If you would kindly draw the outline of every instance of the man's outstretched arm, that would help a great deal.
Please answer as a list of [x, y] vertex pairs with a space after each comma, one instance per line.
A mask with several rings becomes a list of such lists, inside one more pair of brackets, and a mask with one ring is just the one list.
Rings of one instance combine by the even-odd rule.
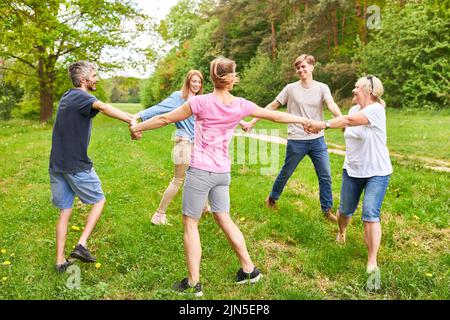
[[102, 113], [108, 116], [128, 123], [132, 125], [136, 122], [135, 121], [132, 114], [122, 111], [115, 107], [109, 104], [104, 103], [100, 101], [97, 101], [93, 103], [93, 108], [98, 110]]

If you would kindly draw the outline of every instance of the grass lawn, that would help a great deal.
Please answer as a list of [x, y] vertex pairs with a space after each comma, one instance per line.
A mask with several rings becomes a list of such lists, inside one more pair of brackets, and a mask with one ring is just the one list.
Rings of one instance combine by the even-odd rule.
[[[200, 229], [203, 251], [201, 278], [206, 299], [449, 299], [450, 267], [449, 237], [450, 183], [449, 174], [426, 169], [419, 163], [393, 161], [394, 171], [383, 207], [382, 217], [383, 239], [379, 254], [382, 288], [375, 293], [367, 291], [365, 269], [367, 252], [363, 239], [363, 227], [358, 210], [348, 232], [346, 246], [335, 243], [336, 227], [322, 219], [320, 211], [317, 179], [310, 160], [305, 158], [291, 178], [279, 203], [280, 211], [274, 212], [264, 208], [264, 201], [277, 174], [262, 175], [260, 164], [234, 164], [232, 168], [231, 201], [231, 215], [243, 232], [251, 257], [266, 277], [254, 286], [238, 286], [234, 284], [234, 276], [239, 267], [238, 261], [210, 214], [202, 218]], [[52, 207], [47, 167], [51, 143], [51, 127], [18, 120], [0, 123], [0, 255], [0, 299], [185, 299], [170, 291], [172, 283], [186, 276], [181, 215], [181, 191], [167, 211], [172, 226], [152, 226], [149, 220], [172, 176], [173, 167], [171, 157], [173, 126], [145, 133], [141, 141], [131, 141], [125, 124], [99, 114], [95, 119], [89, 151], [107, 198], [105, 210], [88, 244], [101, 266], [76, 262], [81, 270], [80, 289], [68, 289], [67, 282], [72, 275], [57, 275], [54, 270], [56, 209]], [[449, 160], [450, 116], [442, 114], [409, 114], [389, 109], [389, 147], [396, 152]], [[89, 208], [76, 201], [68, 233], [67, 254], [72, 249], [81, 233], [76, 227], [82, 228]], [[335, 207], [339, 201], [343, 156], [331, 154]], [[337, 131], [327, 136], [328, 141], [343, 145], [343, 140]], [[131, 112], [139, 111], [140, 105], [117, 105]], [[283, 128], [265, 121], [258, 124], [258, 128]], [[278, 153], [281, 168], [285, 152], [284, 146], [279, 146]]]

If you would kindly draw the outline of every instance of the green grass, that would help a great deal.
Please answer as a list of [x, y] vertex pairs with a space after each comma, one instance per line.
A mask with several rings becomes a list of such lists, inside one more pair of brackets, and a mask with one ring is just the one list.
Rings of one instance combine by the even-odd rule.
[[[263, 202], [271, 187], [276, 175], [261, 175], [261, 166], [256, 164], [234, 164], [232, 168], [231, 201], [231, 214], [245, 236], [251, 256], [265, 276], [261, 282], [253, 286], [236, 286], [232, 279], [239, 266], [237, 259], [210, 214], [202, 218], [200, 229], [203, 248], [201, 275], [206, 299], [449, 299], [450, 267], [449, 237], [450, 189], [449, 174], [428, 170], [417, 164], [393, 161], [394, 171], [382, 212], [383, 238], [379, 256], [382, 273], [382, 289], [374, 294], [365, 289], [366, 280], [365, 269], [367, 253], [363, 240], [363, 229], [359, 208], [348, 232], [348, 243], [343, 247], [334, 242], [336, 227], [323, 220], [320, 213], [317, 180], [310, 159], [305, 159], [293, 175], [279, 202], [280, 210], [275, 213], [266, 209]], [[51, 127], [23, 121], [0, 122], [0, 249], [6, 249], [6, 253], [0, 253], [0, 263], [9, 259], [11, 266], [0, 265], [0, 299], [183, 299], [169, 290], [171, 284], [186, 275], [183, 245], [183, 229], [181, 219], [181, 191], [167, 211], [172, 226], [152, 226], [149, 220], [172, 176], [171, 145], [172, 126], [146, 133], [141, 141], [130, 141], [127, 125], [100, 115], [95, 118], [89, 154], [93, 160], [107, 198], [107, 205], [89, 243], [101, 266], [98, 270], [94, 265], [77, 263], [81, 270], [81, 289], [71, 291], [66, 285], [69, 275], [57, 276], [54, 271], [55, 227], [58, 211], [52, 207], [47, 169], [51, 142]], [[429, 144], [440, 143], [441, 148], [431, 149], [427, 156], [448, 159], [443, 151], [449, 145], [436, 140], [432, 126], [422, 123], [426, 136], [415, 154], [420, 155]], [[343, 157], [331, 154], [335, 206], [338, 205]], [[69, 226], [83, 226], [89, 207], [77, 203]], [[67, 253], [76, 243], [81, 231], [69, 230]], [[389, 139], [401, 147], [404, 135], [390, 129]], [[408, 120], [410, 115], [395, 111], [395, 118], [409, 126], [417, 126]], [[141, 108], [136, 105], [120, 105], [133, 113]], [[280, 167], [284, 158], [285, 148], [279, 146]], [[421, 116], [417, 114], [412, 117], [420, 122]]]

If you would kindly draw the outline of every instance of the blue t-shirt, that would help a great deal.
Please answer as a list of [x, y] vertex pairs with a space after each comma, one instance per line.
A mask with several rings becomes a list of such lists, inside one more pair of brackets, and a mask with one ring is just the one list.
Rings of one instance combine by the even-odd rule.
[[92, 119], [97, 115], [99, 111], [91, 107], [97, 98], [90, 94], [78, 88], [68, 90], [62, 97], [58, 109], [52, 135], [52, 146], [50, 158], [49, 168], [55, 172], [66, 173], [75, 173], [92, 168], [92, 162], [87, 155], [87, 151], [90, 140], [92, 125]]
[[[164, 114], [169, 112], [183, 105], [187, 101], [182, 98], [181, 90], [176, 92], [172, 93], [169, 97], [157, 104], [144, 110], [139, 112], [140, 118], [144, 121], [158, 115]], [[192, 116], [184, 120], [174, 123], [177, 129], [176, 136], [179, 136], [189, 138], [192, 142], [194, 139], [194, 126], [195, 122], [193, 116]]]

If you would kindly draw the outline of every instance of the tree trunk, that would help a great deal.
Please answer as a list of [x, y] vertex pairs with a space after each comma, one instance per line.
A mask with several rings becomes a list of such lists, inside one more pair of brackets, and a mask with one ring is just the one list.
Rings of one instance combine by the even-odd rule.
[[271, 28], [271, 35], [270, 39], [271, 45], [271, 53], [272, 61], [274, 61], [276, 57], [276, 50], [277, 52], [276, 43], [276, 25], [275, 27], [277, 16], [277, 6], [279, 5], [277, 1], [276, 1], [271, 0], [270, 3], [269, 8], [269, 12], [268, 12]]
[[332, 29], [333, 35], [334, 47], [337, 48], [338, 46], [338, 28], [337, 13], [337, 9], [335, 8], [334, 7], [331, 11]]
[[276, 37], [275, 24], [274, 20], [272, 20], [271, 25], [271, 35], [272, 53], [272, 61], [275, 61], [276, 55]]
[[345, 37], [345, 33], [346, 19], [346, 9], [344, 8], [343, 16], [342, 18], [342, 22], [341, 29], [342, 27], [341, 34], [341, 44], [344, 45], [345, 41], [344, 42]]
[[53, 104], [54, 100], [53, 93], [53, 88], [55, 76], [51, 73], [49, 74], [45, 69], [45, 65], [43, 59], [39, 59], [38, 69], [39, 83], [40, 108], [40, 122], [47, 122], [52, 119], [53, 111]]
[[54, 101], [52, 90], [47, 86], [40, 81], [40, 89], [39, 87], [40, 93], [40, 122], [47, 122], [51, 120], [52, 119], [53, 111], [53, 99]]
[[362, 42], [362, 43], [366, 44], [367, 42], [366, 18], [367, 12], [367, 5], [366, 0], [363, 0], [363, 8], [361, 8], [361, 1], [357, 0], [355, 5], [356, 11], [356, 15], [358, 18], [358, 30], [359, 36]]
[[367, 2], [368, 1], [364, 0], [364, 4], [363, 19], [363, 43], [366, 44], [367, 44], [367, 29], [366, 25], [367, 21], [366, 22], [367, 16]]

